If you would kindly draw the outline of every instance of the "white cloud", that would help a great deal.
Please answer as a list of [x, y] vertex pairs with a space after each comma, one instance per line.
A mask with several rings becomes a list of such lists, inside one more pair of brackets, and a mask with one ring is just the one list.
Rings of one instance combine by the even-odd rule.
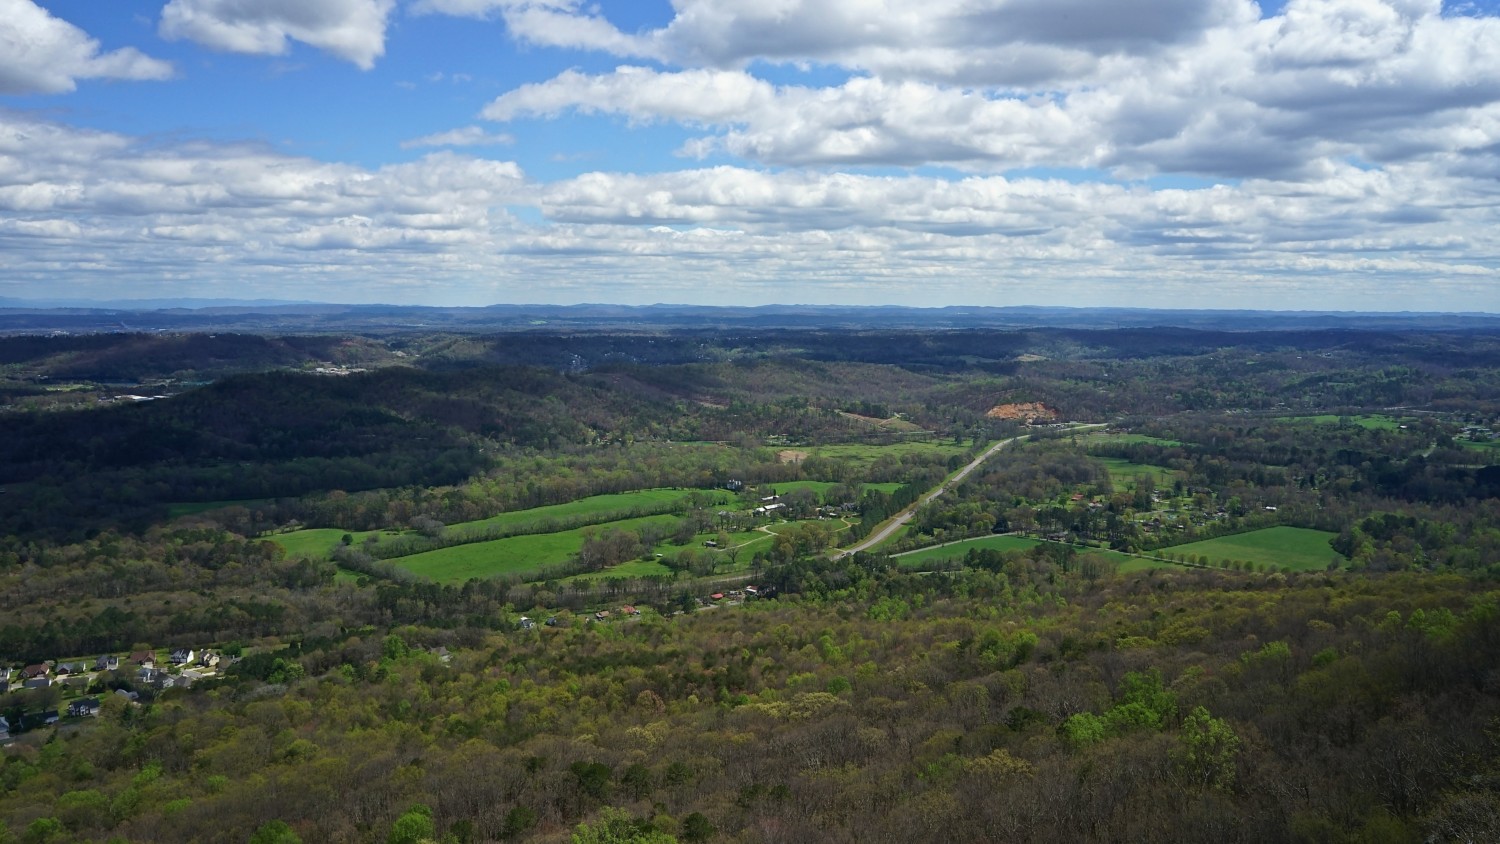
[[585, 7], [581, 0], [419, 0], [411, 7], [414, 14], [440, 14], [479, 19], [502, 18], [513, 37], [524, 42], [551, 47], [604, 51], [619, 56], [657, 58], [659, 53], [649, 40], [623, 33], [601, 16], [593, 6]]
[[[1020, 301], [1233, 304], [1270, 284], [1320, 306], [1360, 304], [1318, 292], [1334, 286], [1446, 284], [1466, 307], [1500, 307], [1500, 267], [1489, 257], [1500, 253], [1495, 197], [1433, 163], [1410, 163], [1374, 170], [1330, 162], [1299, 181], [1263, 180], [1192, 190], [989, 175], [955, 179], [719, 167], [656, 174], [591, 173], [547, 184], [528, 180], [516, 165], [441, 152], [412, 162], [373, 169], [288, 156], [260, 146], [201, 143], [162, 145], [115, 134], [80, 131], [0, 111], [0, 272], [14, 284], [56, 285], [58, 279], [107, 278], [114, 284], [161, 284], [175, 278], [197, 295], [233, 291], [312, 298], [478, 303], [503, 300], [655, 299], [689, 301], [874, 301], [1002, 303]], [[534, 205], [546, 222], [522, 224], [508, 210]]]
[[101, 53], [99, 42], [77, 27], [52, 15], [29, 0], [0, 0], [0, 94], [48, 94], [74, 91], [78, 79], [102, 78], [136, 80], [158, 80], [170, 78], [173, 72], [171, 64], [150, 57], [131, 47]]
[[163, 10], [159, 30], [164, 39], [189, 39], [218, 50], [252, 54], [283, 55], [289, 51], [288, 40], [296, 40], [326, 51], [367, 70], [384, 54], [387, 21], [396, 0], [171, 0]]
[[[672, 24], [649, 37], [664, 44], [668, 33], [694, 33], [697, 53], [676, 46], [664, 52], [713, 64], [752, 56], [733, 45], [778, 44], [776, 59], [838, 61], [847, 70], [875, 72], [823, 87], [769, 84], [748, 70], [620, 68], [604, 75], [573, 71], [505, 93], [482, 111], [489, 120], [582, 113], [619, 115], [636, 122], [668, 120], [709, 131], [684, 145], [689, 155], [724, 153], [771, 165], [949, 165], [984, 171], [1031, 167], [1102, 168], [1127, 177], [1186, 172], [1215, 178], [1292, 177], [1314, 170], [1320, 160], [1360, 160], [1377, 165], [1451, 153], [1488, 157], [1500, 142], [1490, 113], [1500, 101], [1500, 21], [1492, 17], [1443, 17], [1435, 2], [1386, 0], [1292, 0], [1284, 15], [1261, 20], [1246, 3], [1206, 3], [1193, 14], [1167, 0], [1127, 11], [1144, 17], [1130, 26], [1066, 28], [1057, 15], [1083, 16], [1083, 0], [1042, 6], [1038, 3], [885, 2], [877, 15], [858, 3], [683, 1]], [[1007, 49], [986, 50], [1019, 32], [1027, 39], [1018, 49], [1073, 56], [1058, 65]], [[1014, 55], [1026, 55], [1031, 69], [1047, 66], [1046, 82], [1015, 86]], [[957, 77], [993, 80], [989, 85], [953, 85]], [[1097, 20], [1114, 21], [1118, 12], [1094, 9]]]
[[514, 143], [513, 136], [506, 134], [492, 134], [477, 126], [468, 126], [460, 128], [427, 135], [401, 142], [401, 148], [408, 149], [424, 147], [502, 145]]

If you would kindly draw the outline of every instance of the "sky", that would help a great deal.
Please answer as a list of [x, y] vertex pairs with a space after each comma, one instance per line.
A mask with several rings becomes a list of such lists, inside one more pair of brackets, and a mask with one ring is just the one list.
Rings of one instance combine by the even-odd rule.
[[90, 299], [189, 297], [444, 305], [511, 303], [1041, 305], [1322, 310], [1500, 312], [1500, 0], [1287, 0], [676, 0], [0, 0], [0, 297]]

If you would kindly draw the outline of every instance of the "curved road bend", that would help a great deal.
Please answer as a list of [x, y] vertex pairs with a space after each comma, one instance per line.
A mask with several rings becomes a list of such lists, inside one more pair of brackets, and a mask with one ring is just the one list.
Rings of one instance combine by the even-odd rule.
[[[862, 541], [851, 547], [833, 554], [833, 559], [837, 559], [872, 548], [882, 542], [911, 519], [917, 509], [927, 504], [961, 481], [982, 463], [1007, 445], [1027, 438], [1031, 435], [1021, 435], [999, 441], [979, 455], [972, 461], [918, 500], [901, 511], [881, 528]], [[1074, 431], [1105, 427], [1104, 423], [1074, 426], [1067, 430]]]

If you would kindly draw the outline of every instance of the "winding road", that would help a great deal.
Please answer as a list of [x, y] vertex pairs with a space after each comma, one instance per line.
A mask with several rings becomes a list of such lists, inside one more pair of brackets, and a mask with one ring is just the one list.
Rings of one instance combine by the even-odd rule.
[[[982, 463], [999, 451], [1012, 443], [1026, 439], [1031, 435], [1022, 435], [998, 441], [972, 461], [915, 502], [902, 510], [877, 530], [857, 544], [834, 554], [832, 559], [840, 559], [846, 556], [868, 550], [878, 545], [907, 523], [919, 508], [929, 503], [965, 478]], [[1074, 431], [1105, 427], [1104, 423], [1075, 426], [1067, 430]]]

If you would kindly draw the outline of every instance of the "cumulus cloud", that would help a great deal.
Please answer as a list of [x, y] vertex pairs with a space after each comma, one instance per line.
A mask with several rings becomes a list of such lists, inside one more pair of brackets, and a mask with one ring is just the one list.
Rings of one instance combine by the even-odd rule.
[[419, 0], [411, 7], [415, 14], [440, 14], [479, 19], [502, 18], [513, 36], [521, 41], [551, 47], [597, 50], [621, 56], [658, 58], [659, 53], [649, 40], [621, 32], [591, 6], [585, 7], [581, 0]]
[[506, 134], [496, 134], [487, 132], [482, 128], [475, 125], [427, 135], [401, 142], [400, 146], [404, 149], [447, 146], [451, 147], [497, 145], [510, 144], [514, 142], [513, 136]]
[[[500, 121], [573, 112], [618, 115], [632, 121], [674, 121], [709, 130], [683, 147], [688, 155], [724, 153], [771, 165], [950, 165], [985, 171], [1037, 166], [1105, 169], [1128, 178], [1186, 172], [1215, 178], [1292, 177], [1311, 172], [1322, 159], [1387, 163], [1455, 152], [1485, 158], [1499, 141], [1490, 115], [1500, 100], [1500, 19], [1443, 15], [1438, 3], [1425, 0], [1292, 0], [1281, 15], [1261, 20], [1249, 4], [1234, 2], [1091, 7], [1083, 0], [1058, 3], [886, 2], [881, 16], [852, 3], [752, 3], [729, 0], [683, 1], [666, 29], [643, 36], [659, 46], [679, 37], [699, 48], [663, 48], [665, 53], [712, 66], [671, 70], [627, 66], [602, 75], [573, 71], [505, 93], [484, 109], [482, 117]], [[851, 71], [873, 71], [827, 86], [770, 85], [747, 70], [715, 67], [755, 57], [834, 61]], [[1011, 65], [1019, 54], [1030, 71], [1047, 66], [1043, 81], [1018, 86]], [[1060, 64], [1025, 52], [1033, 49], [1064, 57]], [[945, 57], [950, 49], [962, 54], [963, 67]], [[956, 78], [990, 80], [985, 84], [952, 84]], [[1128, 12], [1129, 27], [1114, 18]]]
[[384, 53], [387, 21], [396, 0], [171, 0], [162, 11], [159, 32], [166, 39], [188, 39], [219, 50], [250, 54], [283, 55], [289, 51], [289, 40], [295, 40], [326, 51], [368, 71]]
[[52, 15], [29, 0], [0, 0], [0, 94], [52, 94], [75, 90], [77, 79], [104, 78], [134, 80], [158, 80], [170, 78], [173, 72], [171, 64], [150, 57], [131, 47], [101, 53], [99, 42], [77, 27]]
[[[958, 179], [841, 173], [811, 169], [772, 172], [728, 166], [654, 174], [590, 173], [550, 183], [528, 180], [516, 165], [439, 152], [411, 162], [372, 169], [284, 155], [262, 146], [197, 142], [165, 146], [117, 134], [83, 131], [0, 111], [0, 272], [17, 281], [108, 275], [115, 283], [191, 279], [200, 293], [219, 283], [275, 296], [338, 287], [342, 299], [478, 302], [532, 297], [540, 289], [563, 300], [609, 297], [614, 284], [629, 284], [635, 295], [680, 301], [833, 300], [854, 288], [893, 302], [920, 290], [921, 302], [1005, 302], [1009, 292], [1025, 288], [1028, 300], [1055, 299], [1180, 304], [1194, 290], [1222, 306], [1272, 280], [1309, 295], [1338, 283], [1450, 284], [1477, 305], [1494, 306], [1498, 268], [1473, 256], [1500, 254], [1493, 200], [1438, 165], [1418, 161], [1377, 170], [1330, 162], [1300, 181], [1254, 180], [1208, 188], [1151, 190], [1139, 185], [982, 175]], [[545, 222], [521, 222], [510, 209], [533, 206]]]

